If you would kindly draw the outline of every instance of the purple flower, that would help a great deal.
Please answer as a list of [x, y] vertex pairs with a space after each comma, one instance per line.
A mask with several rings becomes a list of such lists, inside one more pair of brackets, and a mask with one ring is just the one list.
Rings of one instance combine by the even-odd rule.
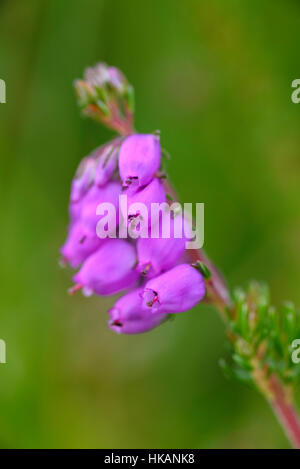
[[75, 203], [79, 201], [87, 192], [89, 188], [93, 182], [95, 171], [95, 160], [91, 157], [85, 157], [81, 162], [77, 170], [74, 178], [72, 182], [70, 199], [71, 203]]
[[72, 225], [80, 220], [81, 211], [82, 207], [82, 199], [76, 202], [70, 202], [69, 207], [69, 214], [71, 225]]
[[136, 263], [136, 254], [134, 246], [126, 241], [117, 239], [110, 239], [105, 241], [101, 247], [85, 261], [78, 273], [73, 278], [74, 282], [79, 286], [84, 287], [86, 291], [89, 291], [99, 295], [110, 295], [121, 291], [134, 285], [138, 277], [135, 267]]
[[110, 329], [120, 334], [122, 333], [127, 334], [136, 334], [145, 332], [152, 329], [160, 324], [168, 315], [163, 313], [154, 314], [150, 311], [143, 308], [141, 294], [143, 289], [136, 289], [118, 299], [113, 308], [109, 311], [110, 319], [108, 323]]
[[100, 187], [106, 184], [111, 178], [117, 166], [117, 157], [119, 149], [113, 145], [110, 145], [105, 147], [102, 151], [98, 151], [96, 157], [97, 161], [96, 163], [95, 180], [95, 184]]
[[[160, 204], [166, 201], [165, 191], [163, 185], [159, 179], [155, 178], [144, 188], [140, 189], [134, 193], [125, 193], [127, 196], [127, 206], [121, 205], [121, 209], [122, 215], [126, 223], [130, 224], [132, 233], [139, 233], [144, 230], [148, 234], [148, 225], [151, 226], [151, 204], [156, 203]], [[144, 227], [142, 228], [136, 226], [140, 223]]]
[[143, 299], [143, 306], [149, 308], [155, 313], [163, 312], [170, 313], [179, 313], [190, 309], [195, 306], [198, 302], [202, 300], [205, 294], [205, 284], [202, 275], [193, 267], [187, 264], [181, 264], [155, 278], [148, 281], [142, 293]]
[[138, 263], [137, 270], [144, 275], [150, 278], [159, 274], [173, 267], [179, 261], [185, 250], [185, 244], [187, 240], [191, 238], [190, 227], [181, 214], [171, 217], [169, 212], [164, 212], [160, 218], [160, 221], [158, 229], [159, 238], [139, 238], [137, 241], [137, 247]]
[[[93, 186], [82, 201], [81, 205], [81, 209], [80, 218], [83, 228], [87, 234], [95, 235], [96, 231], [96, 227], [98, 222], [101, 218], [101, 216], [97, 215], [96, 212], [98, 205], [102, 203], [111, 203], [115, 208], [117, 215], [118, 211], [119, 196], [121, 191], [121, 186], [119, 182], [116, 181], [112, 181], [103, 187]], [[112, 220], [111, 226], [116, 224], [116, 220]]]
[[120, 176], [125, 187], [130, 186], [135, 189], [144, 186], [150, 182], [160, 167], [161, 153], [160, 143], [158, 137], [149, 134], [136, 134], [128, 137], [121, 146], [119, 156], [119, 166]]
[[96, 235], [92, 236], [87, 236], [84, 232], [80, 223], [74, 223], [69, 229], [69, 233], [65, 242], [60, 251], [63, 257], [63, 261], [68, 263], [74, 269], [78, 267], [87, 257], [93, 253], [100, 247], [104, 240], [100, 240]]

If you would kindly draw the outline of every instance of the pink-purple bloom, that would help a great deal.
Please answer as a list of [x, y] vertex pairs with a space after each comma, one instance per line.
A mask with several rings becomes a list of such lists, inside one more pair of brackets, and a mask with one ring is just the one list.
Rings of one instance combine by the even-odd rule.
[[102, 151], [99, 151], [99, 155], [96, 162], [95, 177], [95, 184], [100, 187], [105, 185], [112, 177], [117, 167], [117, 159], [119, 148], [113, 145], [105, 147]]
[[168, 270], [176, 265], [176, 264], [184, 254], [186, 242], [191, 238], [189, 223], [183, 218], [182, 214], [171, 217], [171, 214], [162, 214], [160, 221], [160, 225], [157, 238], [153, 237], [145, 238], [140, 237], [137, 241], [137, 250], [138, 264], [137, 268], [140, 273], [148, 278], [159, 275], [160, 273]]
[[[166, 202], [166, 194], [162, 182], [158, 178], [154, 178], [149, 184], [133, 193], [130, 191], [127, 195], [127, 212], [122, 205], [121, 209], [123, 218], [132, 228], [135, 232], [135, 227], [139, 222], [144, 227], [147, 234], [150, 235], [148, 228], [151, 224], [151, 207], [153, 203], [160, 204]], [[140, 227], [138, 231], [143, 231]]]
[[93, 254], [89, 256], [82, 266], [78, 273], [72, 278], [76, 285], [79, 285], [87, 291], [93, 293], [100, 295], [111, 295], [131, 287], [137, 282], [138, 275], [135, 269], [136, 259], [136, 254], [135, 247], [127, 241], [118, 239], [111, 239], [104, 241], [103, 245]]
[[205, 286], [203, 277], [197, 269], [187, 264], [181, 264], [166, 272], [148, 281], [146, 284], [142, 294], [143, 300], [143, 306], [151, 309], [154, 314], [161, 312], [170, 313], [176, 313], [183, 312], [192, 308], [203, 299], [205, 292]]
[[120, 149], [119, 160], [119, 166], [120, 176], [124, 187], [129, 187], [136, 189], [146, 185], [150, 182], [160, 167], [161, 153], [159, 138], [154, 135], [135, 134], [126, 138]]
[[[170, 213], [164, 185], [159, 175], [161, 160], [161, 149], [159, 139], [156, 135], [133, 134], [125, 138], [118, 138], [99, 148], [82, 160], [72, 183], [69, 208], [70, 220], [67, 239], [61, 249], [62, 259], [74, 269], [78, 269], [73, 278], [74, 283], [71, 292], [81, 289], [86, 295], [93, 294], [104, 296], [126, 291], [124, 295], [117, 300], [109, 312], [109, 328], [117, 333], [134, 334], [145, 332], [161, 324], [170, 314], [182, 312], [190, 309], [203, 299], [205, 292], [204, 280], [200, 272], [185, 262], [186, 241], [190, 239], [190, 231], [181, 213]], [[89, 70], [87, 74], [89, 86], [99, 87], [104, 83], [121, 90], [124, 83], [122, 75], [115, 69], [105, 66], [98, 66], [97, 71]], [[110, 239], [99, 239], [97, 227], [99, 220], [109, 227], [124, 221], [127, 228], [136, 232], [135, 239], [118, 239], [116, 229], [112, 232], [103, 230], [110, 235]], [[159, 215], [159, 227], [151, 215], [154, 203], [163, 207], [165, 211]], [[115, 210], [104, 213], [96, 209], [101, 203], [112, 204]], [[119, 196], [127, 194], [127, 204], [119, 206]], [[143, 237], [145, 233], [141, 228], [146, 226], [147, 237]], [[153, 227], [156, 233], [155, 237], [151, 237]], [[119, 220], [119, 208], [121, 216]]]
[[145, 332], [152, 329], [160, 324], [166, 319], [167, 314], [163, 313], [153, 314], [143, 307], [142, 302], [142, 293], [143, 289], [140, 288], [132, 291], [118, 299], [113, 307], [109, 312], [110, 319], [108, 323], [109, 327], [117, 333], [134, 334]]
[[104, 186], [98, 187], [95, 184], [89, 191], [82, 202], [81, 212], [80, 217], [83, 228], [87, 234], [94, 235], [96, 234], [96, 230], [97, 224], [101, 217], [100, 215], [97, 215], [97, 208], [99, 204], [108, 202], [115, 206], [116, 212], [118, 211], [118, 207], [119, 197], [121, 190], [121, 186], [119, 182], [115, 181], [111, 181]]
[[82, 262], [84, 261], [101, 246], [101, 245], [104, 242], [95, 235], [86, 235], [79, 221], [72, 225], [69, 229], [69, 233], [64, 245], [62, 246], [60, 251], [62, 255], [62, 259], [64, 263], [68, 263], [71, 267], [75, 269], [79, 267]]
[[91, 157], [85, 157], [82, 161], [79, 166], [74, 179], [72, 183], [70, 200], [74, 203], [78, 202], [87, 192], [89, 188], [93, 182], [95, 170], [95, 160]]

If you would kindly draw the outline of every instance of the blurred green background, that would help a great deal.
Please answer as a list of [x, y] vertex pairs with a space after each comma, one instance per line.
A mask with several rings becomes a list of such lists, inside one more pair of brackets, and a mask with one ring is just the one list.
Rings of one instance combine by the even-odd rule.
[[82, 119], [76, 106], [72, 85], [74, 79], [82, 76], [84, 68], [101, 60], [121, 68], [136, 88], [136, 127], [143, 132], [161, 129], [162, 143], [173, 156], [169, 164], [170, 176], [183, 202], [205, 202], [205, 248], [222, 269], [231, 285], [245, 285], [249, 279], [256, 278], [270, 282], [275, 304], [290, 298], [300, 305], [299, 194], [300, 167], [299, 148], [300, 105], [291, 103], [291, 81], [299, 76], [300, 3], [295, 0], [270, 1], [262, 0], [213, 0], [207, 1], [141, 0], [0, 0], [0, 77], [7, 83], [7, 104], [0, 104], [0, 146], [1, 150], [0, 337], [7, 343], [7, 364], [0, 365], [0, 446], [7, 448], [86, 448], [238, 448], [289, 447], [288, 443], [263, 398], [240, 383], [227, 381], [218, 365], [219, 358], [226, 354], [223, 324], [214, 309], [200, 306], [151, 332], [140, 336], [117, 336], [106, 328], [106, 311], [113, 299], [69, 297], [66, 292], [71, 283], [71, 273], [58, 268], [58, 251], [66, 233], [69, 186], [77, 164], [92, 149], [110, 138], [112, 134], [95, 123]]

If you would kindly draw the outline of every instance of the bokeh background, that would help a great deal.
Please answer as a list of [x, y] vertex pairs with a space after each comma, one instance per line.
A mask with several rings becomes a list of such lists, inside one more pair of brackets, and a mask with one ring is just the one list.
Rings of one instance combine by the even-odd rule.
[[299, 246], [300, 224], [300, 175], [299, 142], [300, 106], [291, 102], [291, 81], [299, 76], [300, 3], [296, 0], [266, 1], [211, 0], [207, 1], [141, 0], [0, 0], [0, 77], [7, 83], [7, 103], [0, 105], [1, 190], [0, 295], [0, 337], [7, 343], [7, 365], [0, 365], [0, 447], [35, 448], [283, 448], [289, 445], [266, 403], [255, 391], [224, 377], [218, 363], [226, 352], [223, 326], [216, 312], [202, 305], [149, 333], [139, 336], [117, 336], [106, 328], [106, 313], [112, 299], [69, 297], [66, 292], [71, 283], [71, 272], [58, 268], [58, 251], [66, 233], [69, 186], [78, 161], [95, 147], [111, 138], [112, 134], [97, 124], [80, 118], [71, 85], [74, 79], [82, 76], [83, 68], [101, 60], [121, 68], [136, 88], [136, 127], [143, 132], [161, 129], [162, 145], [170, 151], [169, 174], [183, 202], [205, 202], [205, 249], [222, 269], [230, 285], [245, 285], [249, 279], [256, 278], [270, 282], [275, 305], [289, 298], [300, 304], [300, 259]]

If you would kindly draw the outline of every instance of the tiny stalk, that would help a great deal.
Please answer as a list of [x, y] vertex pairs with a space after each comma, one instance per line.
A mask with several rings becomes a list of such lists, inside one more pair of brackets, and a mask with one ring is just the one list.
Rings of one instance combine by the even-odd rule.
[[[294, 448], [300, 448], [300, 420], [294, 407], [293, 396], [293, 388], [300, 379], [300, 369], [291, 360], [290, 345], [293, 339], [300, 336], [300, 315], [290, 303], [280, 311], [275, 310], [270, 304], [268, 288], [253, 282], [246, 291], [239, 289], [231, 295], [222, 275], [202, 249], [188, 251], [193, 266], [201, 272], [206, 284], [206, 300], [218, 310], [226, 328], [226, 334], [231, 346], [231, 364], [223, 360], [222, 367], [229, 374], [254, 385], [267, 400]], [[123, 136], [134, 133], [133, 121], [134, 115], [134, 89], [119, 70], [100, 63], [92, 69], [87, 69], [83, 80], [76, 80], [75, 85], [78, 102], [83, 114], [95, 119]], [[176, 201], [176, 192], [165, 178], [163, 182], [169, 201]], [[73, 293], [82, 286], [76, 285], [70, 293]]]

